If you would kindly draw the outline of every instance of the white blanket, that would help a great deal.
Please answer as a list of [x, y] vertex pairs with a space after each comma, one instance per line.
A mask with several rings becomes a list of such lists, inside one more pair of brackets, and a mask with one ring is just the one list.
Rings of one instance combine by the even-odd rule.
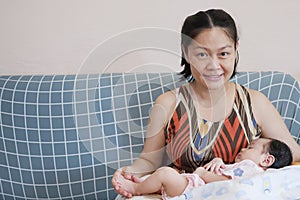
[[190, 199], [213, 200], [222, 200], [226, 199], [237, 200], [268, 200], [293, 200], [300, 199], [300, 165], [296, 166], [290, 166], [280, 169], [269, 169], [262, 175], [254, 176], [254, 177], [225, 181], [210, 183], [195, 189], [189, 193], [173, 198], [174, 200], [183, 199]]
[[[291, 166], [285, 167], [281, 169], [268, 169], [264, 174], [248, 178], [239, 179], [224, 181], [215, 182], [207, 184], [193, 190], [189, 193], [177, 197], [171, 198], [174, 200], [196, 199], [207, 200], [226, 200], [224, 199], [236, 200], [300, 200], [300, 164], [295, 166]], [[151, 199], [160, 199], [158, 195], [153, 196], [149, 195], [150, 196], [139, 196], [131, 198], [132, 200]], [[123, 199], [118, 196], [117, 199]]]

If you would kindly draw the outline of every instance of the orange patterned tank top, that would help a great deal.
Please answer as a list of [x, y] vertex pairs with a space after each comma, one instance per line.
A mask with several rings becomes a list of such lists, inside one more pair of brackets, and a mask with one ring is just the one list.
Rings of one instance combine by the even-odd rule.
[[188, 85], [184, 85], [180, 87], [177, 93], [177, 104], [174, 112], [167, 124], [165, 132], [167, 156], [171, 166], [189, 173], [193, 172], [197, 167], [202, 166], [211, 160], [215, 157], [221, 157], [226, 165], [234, 162], [234, 159], [238, 152], [254, 139], [260, 137], [261, 133], [252, 114], [250, 97], [246, 88], [240, 85], [236, 84], [235, 102], [232, 110], [228, 117], [221, 121], [217, 122], [210, 122], [200, 118], [198, 116], [189, 91]]

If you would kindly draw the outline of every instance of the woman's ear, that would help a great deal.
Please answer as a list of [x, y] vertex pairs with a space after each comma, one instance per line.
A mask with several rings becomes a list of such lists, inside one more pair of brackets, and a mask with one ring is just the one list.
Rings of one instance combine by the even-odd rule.
[[273, 155], [267, 154], [266, 154], [265, 158], [260, 162], [262, 163], [260, 163], [262, 167], [267, 168], [271, 166], [275, 161], [275, 157]]

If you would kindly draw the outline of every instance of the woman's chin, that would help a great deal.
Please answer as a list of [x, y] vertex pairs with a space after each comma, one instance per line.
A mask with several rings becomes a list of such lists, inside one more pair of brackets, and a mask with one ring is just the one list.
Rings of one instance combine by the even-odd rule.
[[207, 86], [208, 89], [211, 90], [218, 90], [226, 88], [224, 86], [224, 84], [223, 79], [222, 81], [214, 82], [206, 82]]

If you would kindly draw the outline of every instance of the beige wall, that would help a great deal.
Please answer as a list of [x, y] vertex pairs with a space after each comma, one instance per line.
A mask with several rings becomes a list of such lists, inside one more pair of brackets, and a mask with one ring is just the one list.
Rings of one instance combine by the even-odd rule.
[[228, 10], [236, 20], [240, 31], [240, 62], [239, 71], [254, 70], [264, 71], [269, 70], [285, 71], [292, 74], [300, 81], [300, 29], [299, 0], [263, 0], [242, 1], [234, 0], [191, 0], [187, 1], [177, 0], [154, 0], [148, 1], [144, 0], [112, 0], [108, 1], [100, 0], [0, 0], [0, 74], [53, 74], [122, 71], [179, 71], [180, 54], [179, 47], [179, 33], [182, 22], [186, 16], [200, 10], [214, 7]]

